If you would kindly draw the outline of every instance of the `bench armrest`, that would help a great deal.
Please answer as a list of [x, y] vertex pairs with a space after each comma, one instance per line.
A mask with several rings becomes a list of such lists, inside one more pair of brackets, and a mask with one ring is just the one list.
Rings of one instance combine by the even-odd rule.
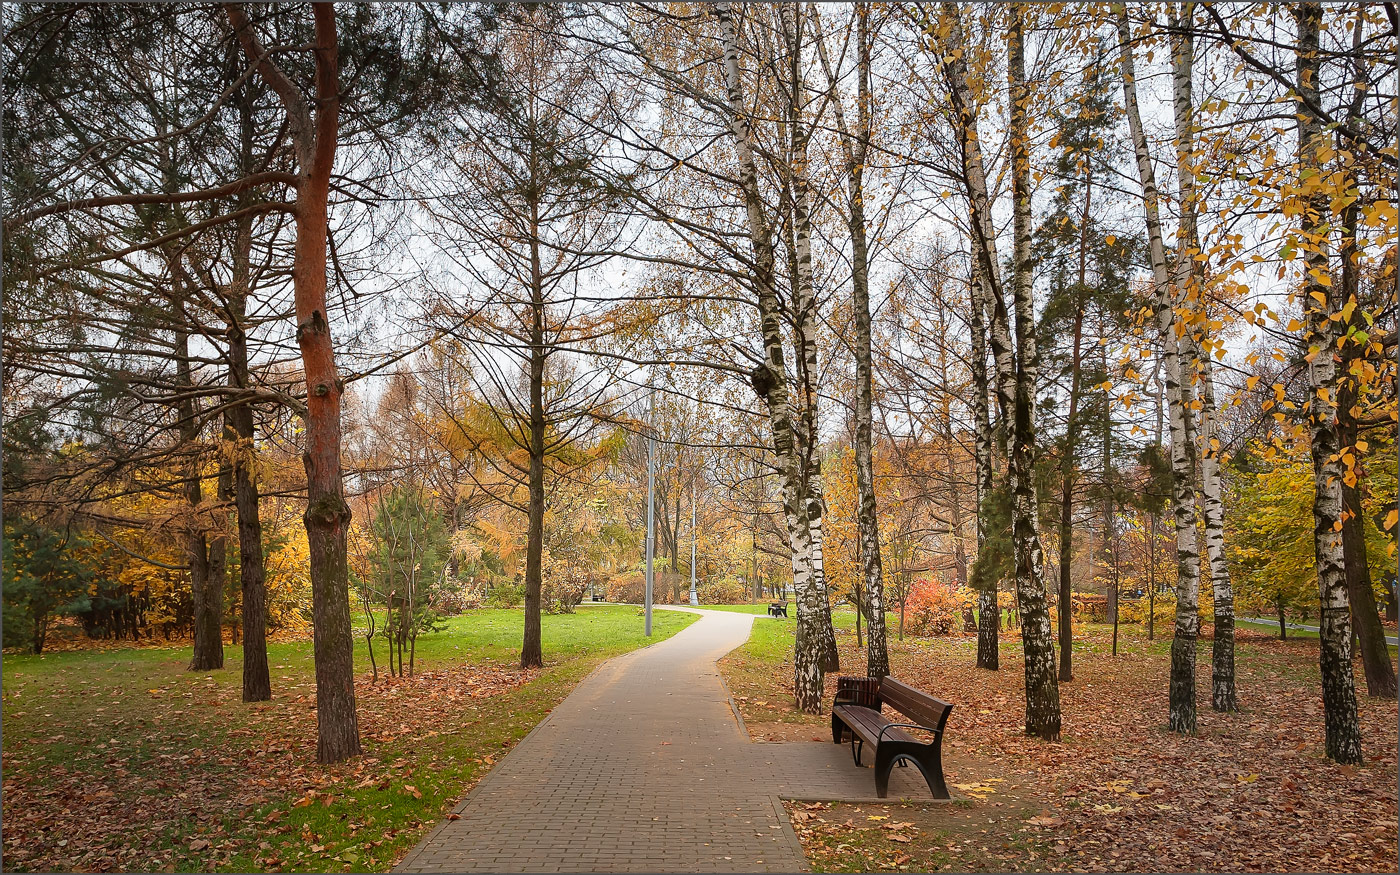
[[911, 723], [889, 723], [881, 729], [876, 742], [877, 745], [882, 742], [884, 734], [889, 730], [895, 728], [914, 728], [929, 732], [937, 736], [941, 736], [941, 730], [935, 729], [921, 724]]

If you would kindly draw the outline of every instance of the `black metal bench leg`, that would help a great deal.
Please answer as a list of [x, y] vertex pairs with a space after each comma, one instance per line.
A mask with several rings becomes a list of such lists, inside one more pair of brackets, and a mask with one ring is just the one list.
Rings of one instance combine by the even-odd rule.
[[923, 770], [925, 778], [935, 799], [951, 799], [950, 795], [945, 783], [943, 769], [941, 761], [941, 736], [940, 734], [926, 757], [926, 766]]
[[887, 742], [876, 747], [875, 764], [876, 797], [883, 799], [888, 796], [888, 784], [890, 773], [897, 755]]
[[884, 742], [876, 750], [876, 781], [877, 797], [886, 798], [889, 776], [896, 762], [905, 759], [912, 761], [924, 777], [933, 797], [937, 799], [949, 799], [950, 795], [945, 784], [941, 761], [941, 738], [932, 745], [912, 745], [896, 742]]

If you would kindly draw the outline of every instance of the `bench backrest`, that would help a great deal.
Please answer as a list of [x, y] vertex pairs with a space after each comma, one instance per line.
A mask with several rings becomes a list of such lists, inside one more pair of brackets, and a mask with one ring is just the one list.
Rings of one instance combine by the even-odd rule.
[[905, 683], [894, 678], [886, 676], [881, 680], [879, 694], [884, 703], [912, 719], [937, 731], [941, 731], [953, 706]]

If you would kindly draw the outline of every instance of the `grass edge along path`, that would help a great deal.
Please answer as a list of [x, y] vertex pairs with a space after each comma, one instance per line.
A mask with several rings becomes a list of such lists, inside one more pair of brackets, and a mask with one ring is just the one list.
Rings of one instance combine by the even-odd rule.
[[240, 703], [239, 649], [229, 647], [225, 670], [208, 673], [185, 672], [186, 649], [131, 649], [4, 657], [5, 871], [83, 869], [174, 871], [387, 871], [590, 671], [610, 657], [664, 640], [698, 619], [693, 613], [657, 612], [652, 638], [644, 637], [639, 609], [615, 607], [544, 618], [545, 669], [522, 673], [513, 666], [519, 645], [520, 612], [483, 610], [451, 618], [445, 631], [419, 638], [417, 677], [371, 682], [362, 639], [357, 643], [357, 690], [364, 755], [333, 767], [314, 763], [314, 679], [309, 640], [270, 647], [274, 689], [271, 703]]

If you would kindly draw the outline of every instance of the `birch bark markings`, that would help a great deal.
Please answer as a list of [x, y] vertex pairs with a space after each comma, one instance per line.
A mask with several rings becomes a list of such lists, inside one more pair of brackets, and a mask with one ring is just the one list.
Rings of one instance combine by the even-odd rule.
[[1015, 555], [1018, 612], [1021, 616], [1025, 677], [1027, 733], [1049, 740], [1060, 738], [1061, 712], [1053, 640], [1044, 581], [1043, 555], [1038, 528], [1038, 504], [1034, 479], [1036, 429], [1035, 397], [1038, 375], [1038, 360], [1032, 295], [1031, 200], [1027, 107], [1029, 96], [1025, 78], [1023, 6], [1012, 6], [1007, 36], [1008, 50], [1009, 126], [1013, 195], [1013, 296], [1015, 315], [1016, 353], [1015, 396], [1009, 471], [1013, 500], [1012, 536]]
[[739, 167], [739, 181], [745, 203], [750, 243], [754, 258], [753, 280], [757, 294], [765, 363], [753, 372], [753, 386], [768, 408], [775, 453], [782, 478], [783, 511], [788, 526], [798, 618], [794, 657], [794, 688], [798, 706], [807, 713], [820, 714], [823, 706], [824, 674], [820, 657], [821, 640], [815, 624], [822, 605], [813, 578], [807, 509], [802, 492], [802, 478], [785, 366], [778, 301], [775, 286], [775, 262], [771, 226], [765, 218], [740, 72], [737, 27], [730, 4], [721, 1], [711, 8], [718, 24], [723, 51], [723, 73], [730, 127]]
[[1213, 603], [1212, 680], [1212, 708], [1222, 712], [1237, 710], [1234, 651], [1234, 599], [1225, 550], [1223, 527], [1224, 508], [1219, 463], [1219, 443], [1215, 431], [1216, 411], [1211, 347], [1202, 348], [1197, 332], [1209, 321], [1205, 309], [1203, 263], [1197, 257], [1202, 253], [1198, 229], [1199, 198], [1196, 187], [1199, 157], [1195, 148], [1196, 133], [1193, 96], [1194, 42], [1190, 28], [1193, 2], [1182, 5], [1179, 19], [1173, 15], [1174, 33], [1172, 43], [1173, 100], [1179, 209], [1181, 215], [1177, 244], [1177, 295], [1189, 306], [1193, 303], [1200, 315], [1181, 333], [1187, 355], [1192, 359], [1200, 387], [1197, 410], [1199, 414], [1200, 502]]
[[819, 458], [817, 308], [812, 262], [810, 193], [808, 170], [811, 129], [803, 114], [807, 100], [801, 60], [805, 27], [800, 4], [782, 4], [777, 8], [789, 57], [788, 125], [790, 148], [788, 165], [791, 187], [795, 305], [797, 310], [795, 325], [798, 371], [802, 399], [800, 441], [803, 481], [803, 499], [806, 504], [812, 579], [820, 600], [820, 609], [815, 618], [823, 671], [839, 670], [839, 655], [831, 619], [830, 598], [824, 574], [823, 551], [823, 496], [821, 462]]
[[[995, 437], [1002, 458], [1008, 458], [1008, 422], [1014, 402], [1016, 376], [1004, 299], [1002, 294], [991, 207], [973, 97], [967, 75], [965, 38], [958, 4], [946, 1], [941, 7], [948, 23], [947, 50], [942, 53], [943, 68], [956, 118], [965, 188], [970, 207], [973, 242], [972, 298], [974, 345], [974, 381], [981, 371], [975, 408], [978, 412], [978, 436], [979, 532], [979, 556], [989, 537], [985, 526], [998, 488], [993, 461], [993, 431], [987, 393], [994, 381], [1000, 425]], [[997, 634], [1000, 622], [995, 579], [988, 581], [979, 595], [979, 626], [978, 667], [996, 670], [999, 665]], [[987, 346], [991, 349], [994, 371], [989, 377], [986, 370]]]
[[[987, 518], [995, 489], [995, 477], [993, 469], [993, 438], [988, 395], [989, 391], [985, 314], [980, 290], [982, 283], [975, 261], [970, 286], [970, 332], [972, 336], [972, 354], [971, 369], [974, 387], [973, 407], [975, 422], [974, 459], [976, 474], [977, 528], [976, 532], [978, 555], [982, 555], [988, 539]], [[1001, 620], [997, 583], [994, 577], [978, 587], [978, 632], [977, 667], [993, 670], [999, 669], [999, 632]]]
[[1301, 239], [1304, 262], [1301, 296], [1305, 319], [1309, 386], [1308, 418], [1314, 474], [1315, 557], [1319, 592], [1319, 653], [1325, 720], [1325, 749], [1328, 757], [1339, 763], [1360, 763], [1362, 758], [1359, 721], [1352, 664], [1350, 613], [1342, 536], [1343, 521], [1342, 472], [1336, 406], [1339, 384], [1336, 354], [1339, 324], [1331, 318], [1329, 247], [1332, 208], [1319, 170], [1326, 134], [1320, 119], [1309, 107], [1319, 102], [1319, 36], [1322, 14], [1320, 3], [1303, 3], [1291, 9], [1298, 27], [1296, 92], [1298, 128], [1297, 154], [1299, 171], [1297, 195], [1302, 201]]
[[1137, 99], [1131, 30], [1125, 6], [1116, 6], [1125, 105], [1141, 186], [1155, 289], [1154, 312], [1161, 337], [1165, 395], [1167, 399], [1171, 440], [1172, 484], [1177, 550], [1176, 619], [1171, 661], [1168, 725], [1173, 732], [1194, 733], [1196, 729], [1195, 666], [1199, 625], [1198, 606], [1200, 565], [1196, 534], [1195, 449], [1190, 426], [1192, 404], [1190, 388], [1183, 383], [1179, 347], [1179, 327], [1176, 315], [1177, 295], [1168, 268], [1159, 215], [1159, 194]]
[[853, 310], [856, 338], [854, 353], [856, 369], [855, 442], [854, 448], [857, 494], [857, 524], [864, 583], [864, 595], [870, 618], [867, 640], [867, 677], [883, 677], [889, 673], [883, 579], [873, 467], [873, 383], [869, 289], [869, 254], [865, 210], [864, 171], [872, 129], [871, 53], [869, 27], [870, 4], [860, 1], [855, 7], [857, 54], [857, 117], [855, 130], [851, 131], [837, 89], [837, 79], [826, 50], [815, 3], [811, 8], [818, 30], [816, 46], [827, 80], [845, 166], [847, 187], [847, 224], [852, 246], [851, 271]]

